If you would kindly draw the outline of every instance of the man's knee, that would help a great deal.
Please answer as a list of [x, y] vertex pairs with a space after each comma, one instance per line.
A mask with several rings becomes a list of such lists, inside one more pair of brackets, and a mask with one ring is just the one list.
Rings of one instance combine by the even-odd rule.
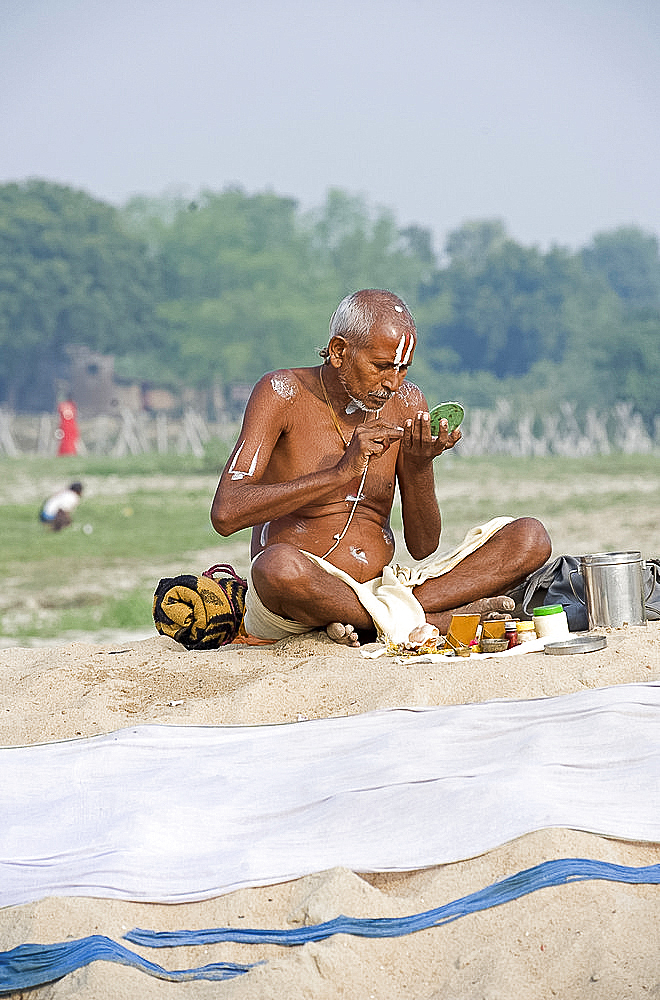
[[289, 589], [300, 581], [305, 569], [309, 567], [309, 560], [294, 546], [284, 543], [277, 543], [267, 548], [254, 560], [251, 570], [252, 579], [258, 594], [274, 589]]
[[252, 585], [263, 605], [273, 613], [287, 619], [299, 620], [301, 601], [304, 603], [307, 596], [306, 575], [311, 565], [310, 561], [296, 547], [283, 543], [277, 543], [265, 549], [253, 562], [251, 568]]
[[517, 533], [517, 544], [526, 555], [528, 560], [538, 566], [542, 565], [550, 556], [552, 549], [552, 544], [548, 533], [544, 526], [538, 519], [531, 517], [522, 517], [513, 522]]
[[53, 531], [59, 531], [71, 524], [71, 518], [67, 511], [59, 509], [56, 514], [52, 524]]

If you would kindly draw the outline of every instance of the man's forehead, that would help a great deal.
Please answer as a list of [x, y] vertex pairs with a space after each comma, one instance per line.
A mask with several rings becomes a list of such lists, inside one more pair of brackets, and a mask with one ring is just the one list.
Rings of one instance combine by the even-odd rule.
[[370, 353], [378, 355], [396, 365], [409, 363], [416, 345], [416, 334], [414, 329], [405, 328], [392, 324], [382, 324], [375, 328], [372, 328], [369, 346]]

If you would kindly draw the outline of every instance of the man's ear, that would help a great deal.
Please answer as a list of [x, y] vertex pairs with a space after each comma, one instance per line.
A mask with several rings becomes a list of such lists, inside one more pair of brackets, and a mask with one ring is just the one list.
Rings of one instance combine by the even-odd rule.
[[330, 340], [328, 347], [328, 355], [330, 364], [336, 368], [340, 368], [345, 358], [348, 345], [346, 339], [340, 336], [333, 336]]

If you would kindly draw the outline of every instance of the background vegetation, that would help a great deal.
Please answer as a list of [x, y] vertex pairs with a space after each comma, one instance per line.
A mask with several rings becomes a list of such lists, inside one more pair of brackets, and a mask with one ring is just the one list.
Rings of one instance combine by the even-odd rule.
[[[400, 228], [392, 213], [340, 190], [330, 191], [322, 207], [303, 213], [294, 200], [269, 192], [249, 195], [239, 188], [202, 192], [195, 198], [136, 198], [119, 209], [69, 187], [33, 180], [0, 186], [0, 410], [22, 413], [53, 411], [54, 374], [66, 372], [67, 348], [78, 343], [115, 357], [117, 374], [179, 389], [251, 384], [266, 370], [315, 362], [326, 341], [329, 316], [342, 296], [358, 287], [388, 287], [409, 302], [421, 332], [412, 375], [432, 402], [458, 398], [467, 408], [465, 441], [438, 464], [438, 492], [445, 518], [444, 547], [457, 543], [469, 526], [499, 513], [537, 515], [549, 526], [557, 553], [632, 548], [659, 555], [657, 448], [660, 437], [660, 258], [657, 238], [634, 226], [598, 234], [581, 249], [525, 247], [512, 239], [501, 220], [471, 220], [450, 234], [440, 255], [434, 251], [430, 231], [418, 226]], [[0, 643], [134, 632], [152, 633], [151, 598], [159, 577], [201, 570], [225, 560], [246, 571], [247, 531], [227, 541], [213, 534], [208, 509], [229, 439], [215, 435], [196, 456], [152, 453], [105, 459], [90, 448], [84, 458], [0, 457], [1, 550]], [[74, 477], [84, 480], [86, 493], [72, 528], [58, 535], [46, 531], [36, 518], [42, 499]]]
[[95, 200], [83, 192], [41, 180], [0, 185], [0, 403], [14, 410], [52, 409], [52, 374], [66, 363], [65, 347], [78, 343], [116, 356], [118, 374], [180, 387], [254, 382], [267, 369], [315, 362], [318, 348], [326, 343], [328, 318], [343, 295], [359, 287], [387, 287], [401, 294], [413, 310], [421, 332], [412, 375], [431, 401], [457, 397], [469, 407], [491, 408], [503, 398], [513, 407], [548, 415], [566, 400], [581, 414], [627, 402], [653, 434], [660, 396], [660, 259], [657, 237], [633, 226], [598, 234], [582, 249], [526, 247], [511, 238], [500, 220], [472, 220], [450, 234], [440, 256], [434, 252], [430, 232], [419, 226], [400, 228], [392, 213], [338, 189], [329, 192], [322, 207], [303, 213], [294, 200], [269, 192], [249, 195], [239, 188], [202, 192], [192, 201], [179, 198], [135, 198], [120, 209]]

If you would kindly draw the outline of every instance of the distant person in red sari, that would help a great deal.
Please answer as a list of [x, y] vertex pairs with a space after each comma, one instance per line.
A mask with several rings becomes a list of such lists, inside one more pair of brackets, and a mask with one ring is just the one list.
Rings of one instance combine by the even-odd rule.
[[56, 435], [59, 441], [58, 456], [69, 455], [76, 455], [78, 450], [79, 430], [77, 423], [77, 407], [71, 398], [58, 404], [59, 426]]

